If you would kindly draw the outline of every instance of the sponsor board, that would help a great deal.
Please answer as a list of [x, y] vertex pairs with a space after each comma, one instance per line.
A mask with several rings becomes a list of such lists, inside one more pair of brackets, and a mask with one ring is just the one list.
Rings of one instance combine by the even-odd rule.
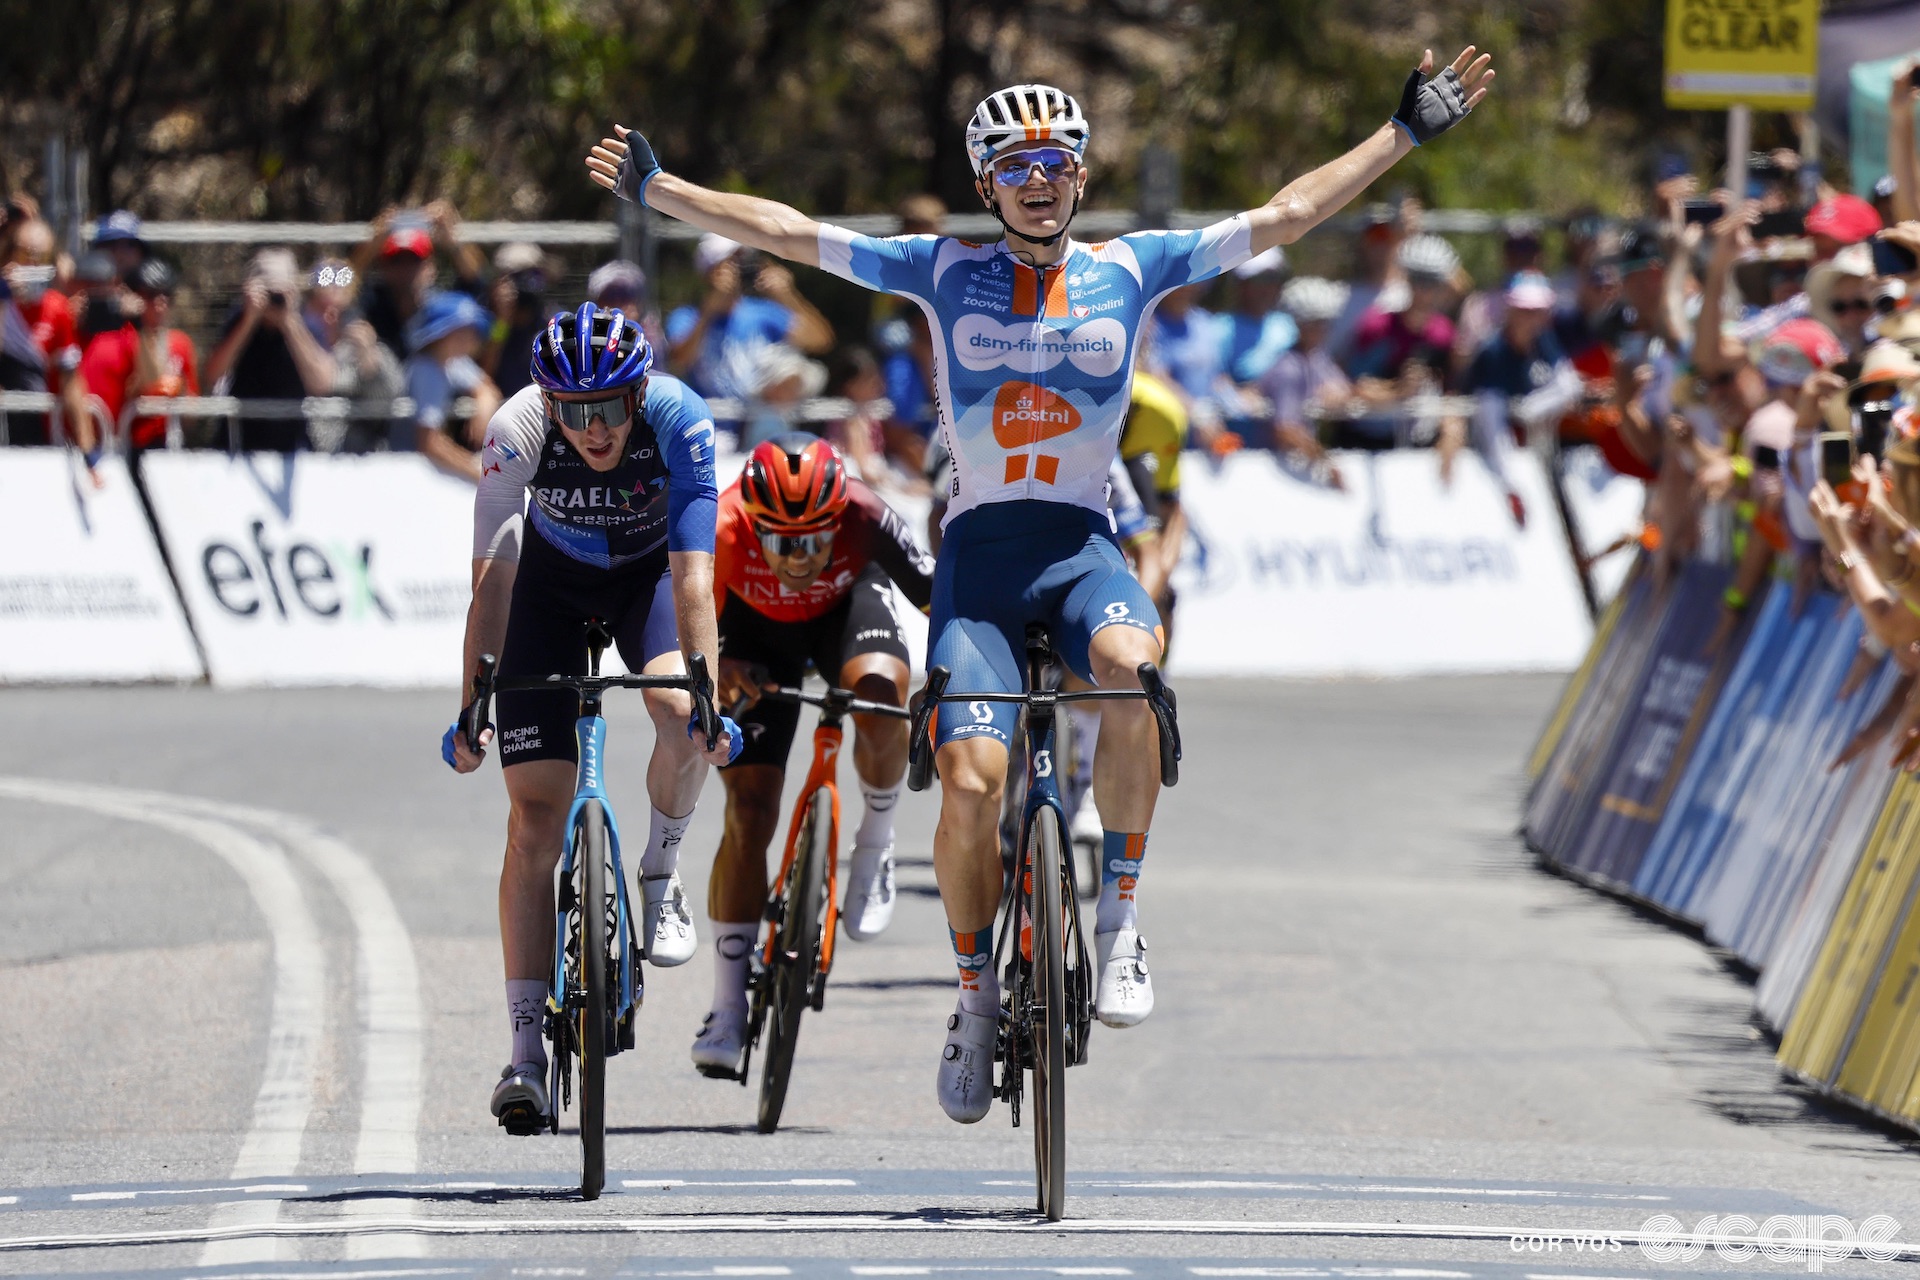
[[204, 670], [126, 465], [120, 458], [104, 458], [96, 471], [103, 483], [96, 489], [73, 454], [61, 448], [16, 448], [0, 451], [0, 616], [0, 682], [197, 680]]
[[1451, 486], [1440, 483], [1435, 455], [1425, 452], [1335, 455], [1348, 488], [1339, 493], [1295, 479], [1266, 454], [1238, 454], [1215, 466], [1192, 454], [1181, 485], [1193, 532], [1174, 582], [1180, 594], [1169, 664], [1177, 674], [1323, 676], [1573, 670], [1594, 633], [1544, 471], [1530, 453], [1511, 458], [1509, 468], [1529, 514], [1525, 529], [1516, 526], [1503, 493], [1475, 456], [1458, 457]]
[[212, 682], [224, 686], [354, 684], [399, 686], [452, 685], [456, 681], [470, 591], [473, 485], [440, 473], [416, 454], [375, 455], [151, 453], [142, 462], [156, 521], [202, 644]]

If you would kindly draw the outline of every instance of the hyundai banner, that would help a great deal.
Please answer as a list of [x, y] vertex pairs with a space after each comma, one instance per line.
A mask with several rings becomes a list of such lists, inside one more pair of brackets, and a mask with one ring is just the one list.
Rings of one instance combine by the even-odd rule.
[[1516, 521], [1506, 493], [1473, 454], [1457, 457], [1450, 485], [1442, 481], [1434, 452], [1334, 455], [1346, 487], [1343, 493], [1296, 478], [1268, 454], [1240, 453], [1215, 464], [1189, 453], [1182, 464], [1182, 502], [1193, 529], [1181, 567], [1169, 665], [1177, 675], [1374, 676], [1574, 669], [1594, 632], [1544, 469], [1532, 454], [1515, 454], [1507, 464], [1523, 508], [1524, 528]]

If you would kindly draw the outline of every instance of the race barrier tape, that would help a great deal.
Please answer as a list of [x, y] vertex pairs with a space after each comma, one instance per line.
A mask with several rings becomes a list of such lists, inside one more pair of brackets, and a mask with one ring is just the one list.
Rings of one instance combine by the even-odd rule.
[[90, 477], [74, 450], [54, 447], [16, 447], [0, 450], [0, 626], [0, 683], [87, 681], [194, 681], [204, 676], [200, 655], [125, 463], [108, 457]]
[[1863, 747], [1860, 733], [1904, 686], [1893, 662], [1862, 660], [1863, 621], [1849, 602], [1824, 590], [1798, 592], [1784, 581], [1769, 585], [1714, 651], [1708, 652], [1729, 570], [1691, 563], [1660, 584], [1643, 557], [1598, 629], [1593, 647], [1556, 707], [1528, 764], [1533, 780], [1522, 831], [1545, 865], [1688, 924], [1757, 973], [1755, 1013], [1782, 1036], [1778, 1055], [1783, 1071], [1832, 1097], [1920, 1131], [1920, 923], [1920, 783], [1889, 768], [1893, 748], [1884, 741]]

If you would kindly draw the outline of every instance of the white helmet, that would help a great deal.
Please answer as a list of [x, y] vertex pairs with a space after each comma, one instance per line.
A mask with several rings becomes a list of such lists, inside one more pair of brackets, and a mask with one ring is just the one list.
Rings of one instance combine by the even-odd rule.
[[1281, 295], [1281, 304], [1296, 320], [1304, 323], [1333, 320], [1343, 311], [1348, 301], [1350, 290], [1347, 284], [1318, 277], [1297, 277], [1285, 286]]
[[1450, 280], [1460, 269], [1459, 257], [1449, 242], [1437, 235], [1422, 234], [1410, 237], [1401, 244], [1396, 255], [1398, 264], [1407, 274], [1442, 280]]
[[990, 160], [1013, 143], [1047, 141], [1063, 145], [1083, 157], [1091, 131], [1076, 100], [1058, 88], [1037, 83], [1002, 88], [979, 103], [966, 129], [966, 147], [976, 176], [984, 176]]

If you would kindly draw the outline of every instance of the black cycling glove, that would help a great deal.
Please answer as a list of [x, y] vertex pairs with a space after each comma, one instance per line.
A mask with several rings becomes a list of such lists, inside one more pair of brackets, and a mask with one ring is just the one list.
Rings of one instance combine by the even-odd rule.
[[624, 137], [628, 150], [619, 167], [614, 190], [618, 197], [645, 205], [644, 194], [646, 184], [662, 170], [648, 141], [637, 130], [629, 130]]
[[1416, 147], [1422, 145], [1459, 123], [1469, 112], [1466, 102], [1466, 92], [1458, 74], [1450, 65], [1432, 79], [1423, 81], [1421, 72], [1417, 69], [1407, 78], [1399, 107], [1391, 118], [1392, 122], [1404, 130]]

